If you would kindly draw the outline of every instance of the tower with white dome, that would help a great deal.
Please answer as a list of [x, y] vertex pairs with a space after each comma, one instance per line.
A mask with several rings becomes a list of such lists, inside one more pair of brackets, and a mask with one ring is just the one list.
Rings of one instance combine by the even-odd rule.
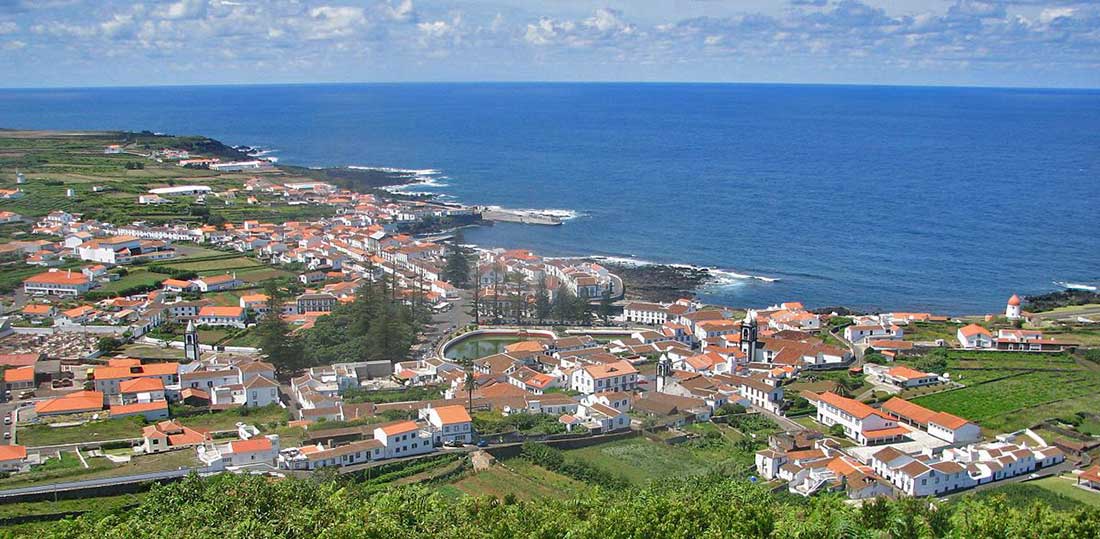
[[1005, 315], [1008, 320], [1017, 320], [1021, 318], [1021, 299], [1014, 293], [1009, 299], [1006, 306]]

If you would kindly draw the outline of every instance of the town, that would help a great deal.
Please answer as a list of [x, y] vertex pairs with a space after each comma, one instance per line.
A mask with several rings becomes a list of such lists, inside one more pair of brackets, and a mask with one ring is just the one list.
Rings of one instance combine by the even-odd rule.
[[[403, 467], [411, 475], [471, 461], [461, 483], [537, 443], [570, 454], [599, 456], [587, 465], [613, 475], [625, 468], [654, 473], [638, 483], [697, 473], [683, 466], [721, 454], [728, 474], [801, 496], [838, 492], [854, 504], [880, 497], [944, 497], [1020, 482], [1088, 498], [1100, 491], [1100, 413], [1092, 399], [1100, 384], [1095, 322], [1084, 312], [1027, 311], [1027, 300], [1006, 289], [1004, 310], [980, 317], [920, 312], [847, 312], [812, 310], [795, 300], [741, 307], [706, 304], [689, 295], [664, 304], [630, 296], [630, 283], [596, 260], [550, 258], [525, 249], [472, 248], [462, 242], [462, 227], [480, 222], [479, 208], [359, 190], [289, 174], [269, 160], [212, 155], [146, 138], [145, 143], [88, 141], [84, 151], [113, 166], [152, 174], [142, 186], [110, 178], [68, 183], [27, 170], [4, 176], [0, 214], [5, 285], [0, 333], [4, 426], [0, 457], [0, 504], [96, 488], [104, 483], [141, 485], [196, 474], [236, 473], [302, 476], [330, 468], [342, 474]], [[657, 471], [648, 458], [676, 461]]]

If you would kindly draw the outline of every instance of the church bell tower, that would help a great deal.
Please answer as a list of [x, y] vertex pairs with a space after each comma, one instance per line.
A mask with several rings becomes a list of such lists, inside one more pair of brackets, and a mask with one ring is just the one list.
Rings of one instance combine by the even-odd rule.
[[749, 309], [741, 325], [741, 338], [740, 342], [741, 350], [746, 354], [747, 362], [754, 362], [756, 359], [756, 354], [758, 334], [757, 311]]
[[194, 361], [198, 361], [201, 355], [200, 350], [200, 346], [198, 334], [193, 322], [189, 321], [184, 337], [184, 343], [185, 359], [189, 362]]

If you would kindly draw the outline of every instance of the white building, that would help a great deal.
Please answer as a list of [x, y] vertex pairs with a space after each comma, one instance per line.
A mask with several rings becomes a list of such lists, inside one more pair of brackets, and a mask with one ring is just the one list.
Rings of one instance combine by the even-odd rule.
[[638, 380], [637, 370], [629, 363], [625, 361], [618, 361], [613, 363], [594, 365], [586, 365], [575, 370], [572, 375], [570, 386], [573, 390], [588, 394], [609, 391], [631, 391], [636, 388]]
[[894, 418], [859, 401], [843, 397], [831, 392], [824, 392], [812, 398], [806, 397], [817, 409], [816, 421], [828, 426], [839, 425], [843, 427], [845, 435], [863, 445], [892, 442], [904, 438], [908, 432], [904, 427], [899, 426]]
[[427, 421], [429, 429], [433, 436], [433, 441], [443, 444], [458, 443], [468, 444], [473, 442], [473, 432], [472, 420], [464, 406], [458, 405], [424, 408], [419, 411], [420, 418]]
[[400, 421], [377, 426], [374, 430], [374, 439], [379, 440], [384, 446], [380, 458], [395, 458], [427, 453], [434, 451], [434, 446], [432, 440], [433, 436], [430, 432], [423, 430], [413, 421]]
[[182, 186], [176, 186], [160, 188], [150, 189], [149, 193], [155, 195], [173, 196], [171, 195], [190, 196], [203, 195], [212, 192], [212, 188], [204, 185], [184, 185]]
[[993, 338], [991, 333], [988, 329], [976, 324], [969, 324], [969, 325], [959, 328], [957, 332], [957, 338], [963, 348], [972, 349], [980, 349], [991, 348], [993, 345]]
[[1017, 320], [1021, 318], [1021, 299], [1014, 293], [1009, 299], [1006, 306], [1005, 317], [1010, 320]]
[[78, 296], [88, 291], [92, 286], [92, 282], [81, 272], [74, 273], [70, 271], [50, 271], [33, 276], [23, 281], [25, 292], [30, 295], [42, 294], [46, 295], [69, 296]]

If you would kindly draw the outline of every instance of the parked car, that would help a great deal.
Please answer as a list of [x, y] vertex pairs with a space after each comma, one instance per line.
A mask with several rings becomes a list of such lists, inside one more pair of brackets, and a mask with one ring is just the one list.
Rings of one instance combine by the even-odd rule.
[[486, 447], [490, 444], [485, 440], [480, 440], [476, 443], [477, 447], [482, 448]]

